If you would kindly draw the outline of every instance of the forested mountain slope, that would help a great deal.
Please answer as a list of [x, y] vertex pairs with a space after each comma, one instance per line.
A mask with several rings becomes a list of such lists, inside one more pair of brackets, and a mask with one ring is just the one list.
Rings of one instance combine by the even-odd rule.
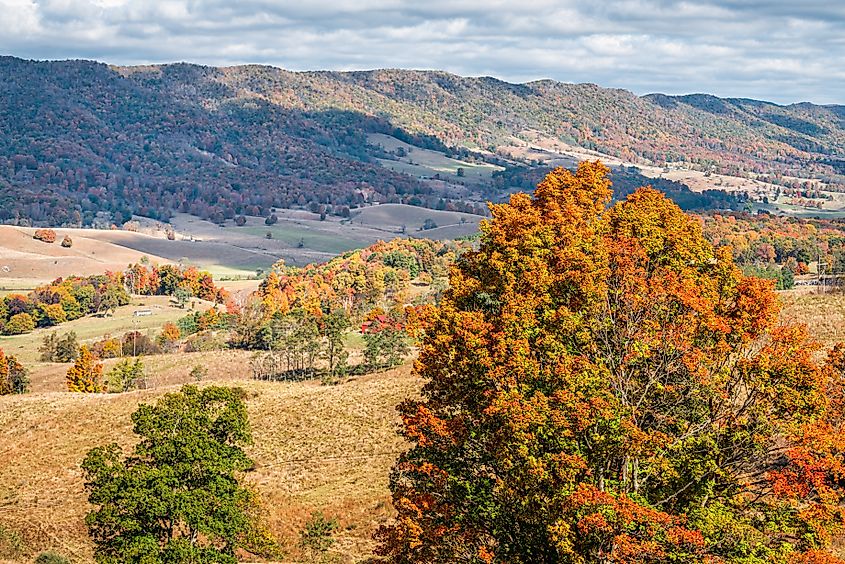
[[536, 138], [556, 140], [637, 162], [683, 162], [688, 166], [737, 174], [814, 175], [836, 186], [842, 183], [840, 158], [845, 152], [845, 106], [783, 105], [699, 95], [676, 97], [657, 95], [639, 97], [627, 91], [546, 81], [515, 85], [488, 77], [465, 78], [438, 71], [296, 72], [261, 66], [217, 68], [183, 64], [136, 67], [113, 67], [89, 61], [37, 62], [2, 56], [0, 66], [0, 221], [88, 225], [98, 219], [119, 223], [133, 213], [165, 220], [177, 210], [220, 221], [239, 215], [268, 215], [271, 208], [321, 204], [337, 215], [365, 202], [398, 202], [484, 213], [484, 200], [495, 198], [495, 183], [465, 189], [460, 182], [437, 181], [382, 166], [377, 158], [393, 158], [383, 149], [368, 143], [368, 133], [386, 133], [415, 145], [470, 160], [485, 159], [510, 166], [508, 149]]

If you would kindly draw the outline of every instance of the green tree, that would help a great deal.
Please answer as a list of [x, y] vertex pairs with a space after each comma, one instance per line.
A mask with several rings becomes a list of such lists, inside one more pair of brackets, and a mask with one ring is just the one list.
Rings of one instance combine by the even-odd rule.
[[313, 512], [300, 533], [299, 547], [311, 562], [320, 562], [325, 561], [327, 552], [335, 542], [333, 535], [338, 531], [338, 524], [335, 518], [327, 519], [321, 511]]
[[183, 309], [192, 296], [190, 290], [180, 285], [175, 290], [173, 295], [176, 300], [179, 307]]
[[95, 560], [100, 563], [194, 562], [235, 563], [238, 549], [253, 553], [269, 551], [272, 545], [256, 518], [257, 498], [253, 492], [242, 484], [240, 476], [254, 465], [243, 449], [252, 439], [242, 389], [213, 386], [201, 389], [189, 385], [174, 393], [167, 394], [154, 405], [142, 404], [132, 416], [134, 431], [141, 438], [131, 456], [125, 457], [117, 444], [98, 447], [89, 451], [82, 465], [89, 502], [96, 507], [85, 518], [95, 546]]
[[134, 359], [124, 358], [108, 372], [106, 377], [109, 392], [116, 393], [126, 392], [137, 388], [139, 383], [145, 377], [144, 366], [140, 359]]
[[328, 365], [328, 375], [331, 381], [346, 374], [347, 366], [348, 353], [345, 349], [343, 339], [345, 333], [351, 326], [351, 321], [348, 314], [342, 309], [338, 309], [328, 314], [323, 317], [321, 327], [325, 343], [323, 353]]

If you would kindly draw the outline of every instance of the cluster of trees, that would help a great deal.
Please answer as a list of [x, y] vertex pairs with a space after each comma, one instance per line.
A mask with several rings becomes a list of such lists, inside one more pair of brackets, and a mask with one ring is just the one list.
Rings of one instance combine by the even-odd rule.
[[426, 381], [420, 398], [402, 403], [403, 434], [414, 446], [397, 461], [390, 480], [397, 520], [379, 530], [379, 553], [393, 562], [521, 562], [644, 563], [694, 562], [842, 564], [835, 554], [845, 527], [845, 441], [845, 347], [837, 345], [821, 363], [805, 327], [779, 323], [778, 300], [769, 281], [744, 276], [724, 249], [715, 248], [703, 235], [701, 225], [657, 191], [642, 188], [611, 207], [607, 169], [598, 163], [583, 163], [575, 173], [556, 169], [539, 184], [533, 198], [522, 193], [493, 208], [493, 218], [476, 251], [463, 254], [424, 338], [417, 369]]
[[149, 295], [173, 295], [182, 303], [192, 296], [222, 304], [229, 298], [228, 293], [224, 289], [216, 287], [210, 274], [192, 267], [184, 267], [172, 265], [152, 266], [141, 264], [132, 264], [124, 272], [82, 277], [60, 278], [27, 294], [9, 294], [0, 301], [0, 332], [7, 335], [27, 333], [38, 327], [50, 327], [91, 314], [114, 312], [116, 308], [129, 303], [130, 293]]
[[86, 277], [69, 277], [65, 279], [58, 279], [48, 285], [40, 287], [26, 295], [18, 294], [9, 294], [0, 301], [0, 330], [3, 334], [10, 335], [26, 333], [37, 327], [47, 327], [56, 325], [91, 314], [111, 312], [118, 307], [129, 303], [129, 295], [124, 285], [122, 275], [117, 272]]
[[123, 273], [123, 280], [126, 287], [132, 294], [141, 295], [167, 295], [176, 297], [179, 302], [183, 303], [191, 297], [195, 297], [216, 303], [224, 303], [229, 297], [225, 289], [216, 286], [210, 273], [203, 271], [191, 266], [185, 267], [174, 265], [153, 265], [137, 263], [129, 266]]
[[471, 246], [467, 243], [456, 241], [435, 241], [423, 239], [395, 239], [388, 242], [379, 242], [367, 248], [349, 252], [325, 263], [310, 265], [301, 269], [287, 267], [280, 261], [262, 283], [257, 294], [263, 314], [268, 318], [276, 313], [285, 314], [297, 308], [302, 308], [317, 315], [326, 310], [344, 309], [356, 323], [362, 321], [364, 316], [376, 306], [386, 310], [397, 309], [413, 300], [412, 291], [414, 287], [428, 287], [427, 300], [444, 289], [449, 269], [459, 255]]
[[794, 274], [808, 274], [810, 265], [820, 261], [826, 266], [825, 271], [829, 273], [845, 273], [845, 222], [838, 219], [803, 219], [779, 216], [763, 213], [754, 215], [739, 213], [730, 215], [718, 214], [707, 214], [702, 216], [704, 235], [717, 247], [730, 247], [737, 263], [744, 266], [765, 268], [772, 265], [778, 265]]

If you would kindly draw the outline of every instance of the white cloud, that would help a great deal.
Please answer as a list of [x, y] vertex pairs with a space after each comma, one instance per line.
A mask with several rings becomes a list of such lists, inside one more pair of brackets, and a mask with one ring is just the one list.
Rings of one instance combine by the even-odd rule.
[[185, 61], [221, 65], [248, 63], [272, 64], [293, 69], [363, 69], [383, 67], [439, 68], [462, 74], [488, 74], [514, 81], [549, 78], [627, 88], [639, 93], [659, 91], [668, 93], [709, 92], [725, 96], [757, 97], [782, 102], [805, 100], [845, 103], [845, 4], [819, 0], [609, 0], [594, 3], [574, 0], [313, 0], [286, 2], [265, 0], [0, 0], [0, 53], [32, 58], [92, 58], [115, 64]]

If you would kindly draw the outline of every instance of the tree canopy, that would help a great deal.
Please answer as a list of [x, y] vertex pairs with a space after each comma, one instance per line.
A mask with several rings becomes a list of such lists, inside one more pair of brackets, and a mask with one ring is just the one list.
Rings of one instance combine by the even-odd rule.
[[402, 403], [403, 434], [414, 446], [396, 462], [390, 481], [398, 520], [379, 531], [380, 553], [396, 562], [736, 562], [840, 562], [829, 549], [843, 531], [843, 475], [842, 412], [844, 352], [837, 347], [825, 364], [816, 361], [818, 349], [802, 327], [780, 324], [772, 282], [742, 275], [726, 248], [715, 249], [703, 236], [701, 226], [655, 189], [641, 188], [611, 208], [606, 166], [583, 162], [575, 173], [556, 168], [538, 185], [534, 195], [514, 194], [509, 203], [491, 206], [493, 219], [483, 226], [479, 250], [462, 254], [422, 346], [416, 369], [426, 380], [421, 399]]
[[257, 505], [255, 494], [239, 481], [239, 475], [254, 466], [242, 447], [251, 443], [251, 434], [242, 390], [238, 388], [184, 386], [180, 392], [167, 394], [154, 405], [142, 404], [132, 416], [134, 431], [141, 438], [132, 455], [124, 458], [117, 444], [94, 448], [88, 453], [82, 465], [90, 502], [97, 507], [85, 519], [95, 544], [95, 558], [100, 563], [195, 562], [234, 563], [237, 548], [256, 553], [274, 545], [255, 519]]

